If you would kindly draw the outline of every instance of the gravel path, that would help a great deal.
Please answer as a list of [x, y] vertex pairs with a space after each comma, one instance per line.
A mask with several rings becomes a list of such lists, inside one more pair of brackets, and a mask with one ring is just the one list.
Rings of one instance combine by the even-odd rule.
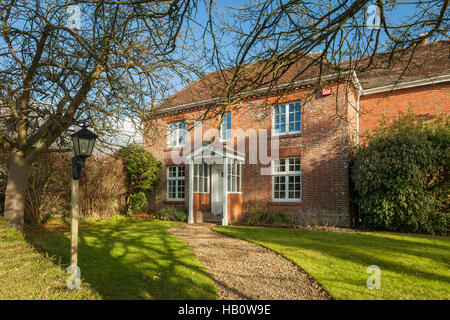
[[219, 291], [220, 299], [281, 299], [285, 300], [290, 299], [296, 300], [313, 299], [330, 299], [329, 295], [310, 277], [301, 269], [293, 263], [285, 259], [277, 253], [250, 242], [225, 236], [211, 230], [212, 225], [203, 224], [181, 225], [168, 230], [189, 245], [212, 276]]

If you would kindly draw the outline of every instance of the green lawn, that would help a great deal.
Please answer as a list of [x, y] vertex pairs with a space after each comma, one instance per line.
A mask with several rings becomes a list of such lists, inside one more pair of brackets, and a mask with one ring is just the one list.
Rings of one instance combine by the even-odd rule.
[[[218, 226], [213, 229], [226, 235], [244, 239], [261, 245], [279, 253], [299, 266], [319, 282], [326, 291], [336, 299], [450, 299], [450, 238], [445, 237], [414, 235], [405, 235], [386, 233], [343, 233], [319, 231], [309, 231], [293, 229], [251, 227], [235, 226], [227, 227]], [[369, 275], [366, 271], [369, 265], [378, 265], [381, 270], [381, 288], [371, 290], [366, 287], [366, 280]]]
[[9, 223], [4, 218], [0, 217], [0, 300], [15, 299], [99, 299], [100, 295], [87, 284], [84, 284], [80, 290], [66, 290], [66, 280], [68, 276], [62, 268], [54, 263], [51, 258], [45, 255], [38, 253], [30, 244], [26, 243], [22, 235], [10, 227]]
[[[187, 245], [165, 230], [170, 227], [178, 224], [174, 222], [133, 220], [120, 220], [97, 223], [82, 223], [79, 234], [79, 254], [78, 258], [82, 279], [82, 285], [89, 285], [101, 299], [217, 299], [218, 295], [214, 283], [194, 254]], [[27, 231], [28, 241], [32, 242], [39, 251], [43, 251], [54, 257], [55, 261], [61, 264], [61, 268], [67, 267], [69, 260], [70, 237], [69, 228], [58, 230], [32, 229]]]

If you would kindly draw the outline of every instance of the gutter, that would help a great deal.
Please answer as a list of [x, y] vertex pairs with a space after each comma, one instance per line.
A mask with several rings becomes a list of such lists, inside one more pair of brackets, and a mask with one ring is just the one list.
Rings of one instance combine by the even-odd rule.
[[384, 92], [414, 87], [440, 83], [450, 81], [450, 74], [447, 75], [439, 76], [426, 79], [403, 82], [396, 85], [390, 85], [373, 88], [363, 90], [362, 95], [367, 95]]

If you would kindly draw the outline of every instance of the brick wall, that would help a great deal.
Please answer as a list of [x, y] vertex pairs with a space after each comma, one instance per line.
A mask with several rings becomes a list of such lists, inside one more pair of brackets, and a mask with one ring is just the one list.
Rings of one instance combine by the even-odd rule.
[[243, 194], [241, 193], [229, 193], [227, 196], [227, 203], [228, 219], [230, 224], [233, 224], [233, 222], [238, 221], [241, 216], [243, 212], [242, 201], [243, 203]]
[[[206, 193], [194, 193], [193, 196], [193, 210], [194, 214], [198, 211], [200, 211], [204, 213], [206, 212], [210, 212], [211, 210], [210, 194]], [[195, 220], [195, 215], [194, 217], [194, 222]]]
[[[302, 133], [280, 136], [280, 157], [288, 157], [297, 156], [301, 157], [302, 175], [302, 188], [301, 201], [285, 203], [272, 202], [272, 175], [261, 175], [261, 168], [271, 165], [248, 164], [248, 152], [246, 156], [246, 162], [243, 166], [242, 189], [242, 198], [230, 201], [242, 201], [242, 211], [253, 209], [270, 209], [293, 215], [300, 223], [325, 223], [341, 225], [349, 225], [350, 199], [348, 161], [350, 149], [352, 127], [356, 128], [356, 117], [349, 117], [349, 108], [354, 108], [355, 100], [352, 92], [348, 90], [349, 86], [333, 84], [333, 95], [325, 96], [313, 94], [307, 89], [297, 89], [282, 98], [279, 102], [302, 101]], [[173, 164], [171, 157], [172, 148], [167, 148], [167, 123], [183, 119], [196, 119], [203, 111], [198, 109], [182, 112], [161, 118], [152, 123], [148, 123], [147, 127], [157, 127], [160, 135], [147, 135], [143, 145], [165, 164], [160, 176], [160, 183], [150, 198], [149, 203], [150, 208], [155, 210], [163, 206], [174, 205], [166, 200], [166, 166]], [[232, 129], [269, 129], [269, 140], [272, 126], [271, 108], [275, 101], [275, 96], [266, 101], [264, 97], [244, 102], [230, 108]], [[231, 136], [235, 146], [245, 141], [247, 153], [250, 140], [241, 136]], [[217, 126], [219, 118], [202, 121], [204, 130]], [[236, 217], [242, 213], [232, 205], [229, 212], [232, 217]], [[188, 196], [188, 166], [186, 166], [186, 199]], [[178, 204], [187, 208], [187, 201]]]
[[[351, 210], [348, 160], [351, 147], [355, 143], [356, 117], [356, 101], [355, 94], [350, 86], [333, 84], [333, 95], [328, 96], [314, 95], [306, 89], [297, 89], [282, 98], [279, 102], [302, 101], [302, 132], [299, 134], [280, 136], [280, 157], [300, 156], [302, 168], [302, 199], [298, 202], [281, 203], [272, 201], [272, 177], [268, 175], [261, 175], [261, 169], [270, 165], [248, 164], [248, 152], [246, 156], [246, 162], [243, 166], [242, 195], [236, 194], [229, 195], [229, 219], [232, 223], [239, 215], [252, 209], [268, 209], [290, 214], [301, 223], [324, 223], [348, 225]], [[376, 127], [383, 114], [389, 118], [396, 117], [399, 111], [406, 112], [409, 108], [417, 114], [429, 118], [441, 115], [450, 117], [450, 83], [430, 85], [362, 96], [360, 100], [360, 117], [359, 124], [360, 136]], [[171, 152], [178, 149], [167, 148], [167, 123], [179, 120], [191, 121], [196, 119], [203, 113], [202, 109], [190, 110], [159, 118], [145, 125], [149, 131], [144, 140], [144, 146], [165, 164], [160, 176], [160, 183], [149, 199], [149, 206], [153, 211], [165, 206], [176, 206], [187, 209], [187, 201], [172, 202], [167, 200], [166, 188], [167, 166], [174, 164], [171, 158]], [[244, 131], [251, 129], [272, 129], [271, 107], [275, 102], [275, 96], [265, 101], [263, 97], [240, 103], [230, 108], [232, 129], [240, 128]], [[210, 211], [209, 195], [201, 195], [194, 200], [194, 211]], [[231, 137], [235, 147], [244, 141], [247, 153], [252, 141], [239, 135]], [[214, 118], [203, 121], [203, 130], [218, 127], [219, 118]], [[188, 195], [189, 170], [186, 164], [186, 199]]]
[[[349, 104], [349, 97], [354, 98], [346, 90], [347, 86], [333, 86], [333, 95], [323, 97], [315, 95], [311, 97], [309, 92], [305, 90], [296, 90], [283, 98], [282, 102], [302, 100], [302, 133], [293, 135], [287, 135], [280, 137], [280, 157], [300, 156], [302, 160], [302, 200], [295, 203], [272, 202], [272, 177], [268, 175], [261, 175], [261, 168], [269, 165], [251, 164], [247, 163], [243, 165], [242, 206], [244, 211], [252, 208], [271, 209], [294, 215], [297, 220], [304, 223], [321, 222], [343, 224], [348, 224], [349, 208], [349, 180], [347, 163], [349, 151], [349, 140], [350, 126], [347, 117]], [[254, 110], [256, 104], [264, 104], [264, 98], [247, 103], [240, 104], [231, 108], [232, 129], [272, 129], [272, 118], [270, 113], [262, 115]], [[147, 148], [166, 165], [171, 165], [170, 152], [173, 150], [166, 147], [167, 138], [164, 134], [152, 139], [153, 144], [146, 140]], [[156, 209], [165, 205], [173, 205], [166, 201], [166, 169], [161, 174], [161, 182], [152, 196], [150, 206]], [[168, 123], [182, 119], [195, 119], [203, 111], [197, 110], [174, 115], [158, 120], [158, 128], [166, 128]], [[202, 122], [205, 129], [217, 126], [218, 119], [212, 119]], [[229, 215], [237, 217], [240, 213], [236, 206], [229, 206]], [[186, 166], [186, 197], [188, 193], [188, 171]], [[244, 137], [233, 137], [236, 146]], [[245, 138], [246, 149], [248, 152], [249, 139]], [[338, 92], [338, 103], [335, 96]], [[351, 119], [351, 124], [356, 120]]]
[[367, 95], [361, 97], [360, 102], [360, 136], [363, 138], [369, 132], [379, 125], [379, 121], [385, 116], [389, 119], [398, 117], [398, 111], [405, 113], [410, 109], [415, 113], [429, 119], [441, 115], [447, 118], [450, 117], [450, 82], [403, 89]]

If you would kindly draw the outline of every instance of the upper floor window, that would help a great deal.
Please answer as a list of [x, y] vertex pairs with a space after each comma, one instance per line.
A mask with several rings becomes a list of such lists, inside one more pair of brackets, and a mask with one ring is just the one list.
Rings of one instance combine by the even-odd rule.
[[232, 113], [228, 112], [224, 114], [221, 126], [221, 137], [222, 141], [227, 141], [230, 139], [231, 135], [231, 114]]
[[168, 145], [171, 146], [183, 146], [185, 143], [185, 133], [186, 129], [185, 122], [183, 121], [177, 121], [179, 122], [174, 122], [169, 124], [168, 127]]
[[274, 107], [273, 119], [274, 125], [274, 133], [277, 134], [296, 133], [301, 132], [301, 102], [295, 102], [293, 103], [283, 104]]

